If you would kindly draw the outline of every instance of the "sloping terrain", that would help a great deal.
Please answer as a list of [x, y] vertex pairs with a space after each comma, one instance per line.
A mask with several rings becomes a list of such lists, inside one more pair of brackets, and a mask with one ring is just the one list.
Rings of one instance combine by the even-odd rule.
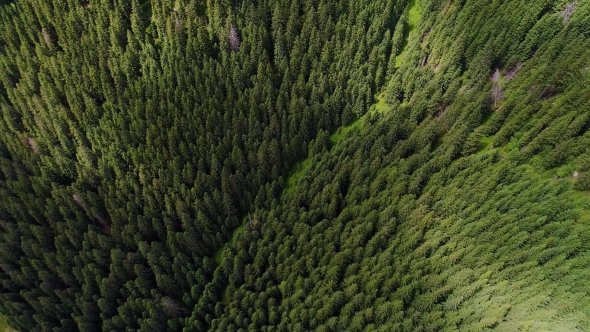
[[339, 130], [332, 141], [321, 135], [310, 146], [310, 162], [294, 189], [287, 191], [276, 207], [253, 212], [259, 223], [246, 229], [226, 252], [222, 269], [229, 277], [228, 300], [218, 311], [212, 327], [220, 332], [242, 329], [293, 331], [480, 331], [490, 329], [502, 331], [582, 331], [590, 329], [590, 306], [587, 281], [590, 276], [590, 202], [588, 180], [590, 153], [590, 69], [588, 3], [578, 4], [572, 16], [566, 19], [562, 10], [569, 5], [549, 4], [535, 8], [524, 2], [471, 2], [424, 3], [424, 16], [414, 33], [423, 38], [409, 42], [403, 64], [394, 73], [385, 95], [388, 105], [381, 102], [355, 125]]
[[590, 2], [582, 1], [535, 0], [399, 1], [290, 0], [232, 1], [127, 1], [17, 0], [0, 6], [0, 311], [18, 331], [313, 331], [590, 331], [590, 67]]

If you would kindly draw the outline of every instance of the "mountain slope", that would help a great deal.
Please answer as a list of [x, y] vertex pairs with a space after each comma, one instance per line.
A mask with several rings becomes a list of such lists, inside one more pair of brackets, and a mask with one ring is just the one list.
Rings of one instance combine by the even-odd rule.
[[310, 163], [293, 190], [285, 193], [278, 207], [254, 212], [259, 223], [248, 227], [227, 252], [221, 268], [229, 277], [228, 302], [218, 310], [213, 330], [224, 331], [243, 329], [291, 331], [431, 331], [496, 329], [500, 331], [582, 331], [590, 329], [587, 282], [590, 272], [590, 200], [587, 181], [589, 167], [590, 61], [588, 3], [578, 3], [572, 16], [566, 19], [562, 10], [569, 5], [549, 2], [537, 7], [521, 2], [473, 2], [426, 2], [417, 33], [422, 39], [410, 41], [403, 65], [395, 71], [385, 95], [389, 106], [381, 104], [362, 118], [361, 124], [342, 131], [333, 147], [325, 137], [318, 137], [310, 146]]
[[391, 1], [300, 0], [254, 1], [121, 1], [19, 0], [0, 6], [0, 311], [17, 330], [66, 331], [207, 331], [318, 331], [589, 330], [590, 221], [590, 2], [553, 0]]

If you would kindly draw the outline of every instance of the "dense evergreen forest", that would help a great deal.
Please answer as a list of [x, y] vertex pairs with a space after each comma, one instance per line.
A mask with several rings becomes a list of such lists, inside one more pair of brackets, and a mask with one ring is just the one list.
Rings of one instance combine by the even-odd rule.
[[507, 331], [590, 331], [590, 2], [585, 0], [272, 0], [89, 0], [0, 0], [0, 312], [17, 331]]

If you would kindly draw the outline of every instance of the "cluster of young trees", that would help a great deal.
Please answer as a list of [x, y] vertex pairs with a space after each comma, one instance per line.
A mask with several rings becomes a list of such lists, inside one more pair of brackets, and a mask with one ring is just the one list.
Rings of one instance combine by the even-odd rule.
[[207, 284], [214, 279], [213, 253], [223, 246], [248, 210], [266, 206], [279, 197], [288, 170], [307, 154], [307, 145], [320, 132], [329, 132], [365, 113], [383, 83], [392, 46], [392, 32], [405, 7], [406, 1], [228, 1], [127, 1], [21, 0], [0, 6], [0, 219], [2, 242], [0, 250], [0, 308], [18, 330], [182, 330], [204, 330], [213, 312], [208, 306], [221, 295]]
[[[341, 157], [362, 149], [361, 144], [347, 143], [352, 149], [335, 147], [341, 153], [315, 157], [316, 168], [303, 178], [293, 194], [285, 195], [285, 203], [273, 210], [258, 212], [262, 227], [245, 229], [227, 250], [221, 269], [229, 275], [228, 300], [217, 308], [220, 316], [213, 321], [212, 328], [218, 331], [257, 330], [296, 331], [404, 331], [481, 330], [494, 327], [501, 331], [528, 328], [532, 330], [549, 329], [584, 330], [590, 305], [586, 299], [590, 232], [587, 221], [580, 223], [579, 204], [566, 181], [552, 183], [531, 171], [530, 166], [519, 162], [516, 157], [500, 159], [498, 151], [467, 157], [433, 176], [419, 197], [406, 191], [410, 178], [396, 167], [384, 167], [378, 175], [356, 169], [370, 170], [375, 161], [367, 158], [368, 153], [359, 153], [342, 166]], [[330, 217], [331, 200], [339, 201], [342, 207], [336, 218]], [[350, 137], [359, 141], [367, 136], [356, 133]], [[585, 210], [590, 207], [585, 197]]]
[[[19, 0], [0, 5], [0, 290], [0, 310], [17, 330], [262, 331], [391, 331], [575, 329], [586, 329], [590, 304], [585, 297], [590, 269], [588, 198], [571, 189], [590, 190], [589, 110], [590, 56], [590, 4], [559, 1], [421, 1], [422, 16], [406, 46], [412, 1], [278, 0], [241, 1], [129, 1]], [[311, 158], [293, 186], [285, 190], [289, 171], [308, 154]], [[383, 87], [388, 107], [367, 112]], [[224, 247], [220, 261], [213, 260], [214, 252]]]
[[246, 226], [227, 248], [219, 269], [227, 278], [226, 297], [216, 305], [212, 331], [420, 331], [483, 330], [518, 331], [553, 330], [586, 331], [590, 312], [587, 279], [590, 273], [590, 228], [588, 191], [590, 159], [590, 84], [589, 4], [578, 4], [567, 23], [560, 12], [572, 5], [564, 2], [423, 1], [422, 20], [409, 43], [401, 67], [395, 68], [385, 96], [392, 110], [375, 111], [333, 137], [337, 143], [327, 148], [320, 136], [309, 145], [311, 160], [294, 187], [284, 192], [278, 205], [253, 212], [260, 223]]

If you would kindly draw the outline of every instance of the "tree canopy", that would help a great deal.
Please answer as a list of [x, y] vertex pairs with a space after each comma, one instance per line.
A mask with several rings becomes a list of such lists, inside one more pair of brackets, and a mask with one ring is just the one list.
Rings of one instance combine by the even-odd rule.
[[590, 317], [590, 195], [590, 3], [583, 1], [393, 0], [129, 1], [18, 0], [0, 3], [0, 312], [18, 331], [317, 331], [587, 330]]

